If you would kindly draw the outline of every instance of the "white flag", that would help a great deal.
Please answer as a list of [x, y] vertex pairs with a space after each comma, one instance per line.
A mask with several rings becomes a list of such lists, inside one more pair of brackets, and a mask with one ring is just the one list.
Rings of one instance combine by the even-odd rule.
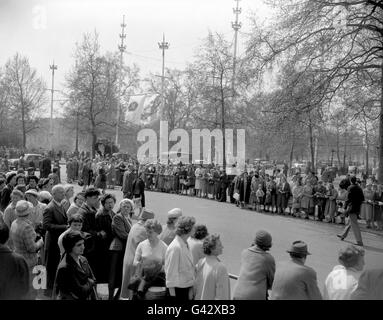
[[138, 95], [134, 96], [131, 96], [129, 100], [129, 104], [126, 113], [125, 117], [126, 121], [133, 123], [138, 125], [141, 124], [141, 116], [143, 112], [144, 108], [145, 98], [146, 100], [146, 95]]

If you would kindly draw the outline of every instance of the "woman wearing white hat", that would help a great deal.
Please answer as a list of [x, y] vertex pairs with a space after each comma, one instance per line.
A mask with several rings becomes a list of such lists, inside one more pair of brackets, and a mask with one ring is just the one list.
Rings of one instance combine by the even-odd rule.
[[167, 224], [164, 226], [162, 231], [159, 237], [166, 245], [169, 245], [174, 239], [176, 235], [176, 229], [175, 225], [178, 219], [178, 218], [182, 216], [182, 210], [179, 208], [174, 208], [168, 212], [168, 217]]
[[[15, 252], [21, 255], [26, 259], [28, 266], [30, 274], [30, 279], [33, 279], [32, 270], [36, 265], [38, 260], [38, 256], [37, 252], [42, 248], [44, 243], [42, 238], [36, 241], [36, 234], [32, 225], [29, 220], [29, 215], [32, 211], [33, 207], [31, 203], [24, 200], [19, 200], [16, 205], [16, 212], [17, 216], [16, 220], [12, 224], [10, 230], [10, 236], [12, 240], [14, 246]], [[36, 294], [31, 286], [32, 283], [30, 281], [30, 298], [34, 299]]]

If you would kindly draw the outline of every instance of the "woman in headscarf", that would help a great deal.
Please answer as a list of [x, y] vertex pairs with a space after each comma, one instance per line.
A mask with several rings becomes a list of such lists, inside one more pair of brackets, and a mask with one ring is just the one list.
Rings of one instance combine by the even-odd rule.
[[62, 243], [65, 250], [65, 254], [59, 264], [57, 271], [54, 287], [54, 297], [59, 300], [93, 300], [97, 299], [96, 284], [96, 280], [87, 260], [83, 255], [84, 249], [84, 238], [80, 231], [69, 231], [63, 238]]
[[[109, 300], [118, 299], [121, 291], [121, 287], [123, 268], [123, 263], [125, 250], [128, 236], [133, 224], [132, 221], [132, 216], [134, 213], [134, 204], [132, 200], [128, 199], [123, 199], [118, 206], [117, 214], [112, 219], [111, 229], [114, 237], [109, 247], [110, 253], [110, 267], [108, 288], [109, 290]], [[118, 291], [115, 295], [114, 292], [117, 287]]]
[[261, 230], [256, 233], [255, 240], [251, 247], [243, 251], [241, 257], [241, 267], [239, 276], [234, 294], [234, 300], [266, 300], [268, 296], [268, 292], [272, 287], [275, 271], [275, 261], [272, 255], [268, 253], [272, 245], [272, 236], [266, 231]]

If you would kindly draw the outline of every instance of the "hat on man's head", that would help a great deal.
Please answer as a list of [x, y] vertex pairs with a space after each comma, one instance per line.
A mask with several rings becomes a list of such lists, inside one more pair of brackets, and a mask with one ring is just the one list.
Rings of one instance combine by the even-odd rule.
[[310, 255], [312, 254], [308, 252], [307, 244], [304, 242], [300, 240], [296, 240], [298, 241], [294, 241], [290, 249], [291, 250], [287, 250], [288, 253], [293, 253], [306, 256], [306, 255]]
[[31, 212], [33, 208], [33, 206], [30, 202], [23, 200], [19, 200], [21, 201], [18, 201], [15, 208], [17, 217], [21, 217], [28, 216]]
[[256, 232], [255, 243], [258, 247], [267, 249], [271, 248], [272, 244], [272, 238], [269, 232], [268, 232], [264, 230], [260, 230]]
[[30, 189], [26, 191], [25, 194], [25, 195], [29, 194], [35, 196], [37, 199], [39, 196], [39, 192], [38, 194], [37, 190], [33, 189]]
[[149, 219], [153, 219], [154, 217], [154, 212], [150, 210], [146, 209], [143, 209], [143, 211], [140, 217], [140, 220], [144, 220], [145, 221]]
[[168, 218], [177, 218], [181, 216], [182, 216], [182, 210], [179, 208], [175, 208], [171, 209], [168, 213]]

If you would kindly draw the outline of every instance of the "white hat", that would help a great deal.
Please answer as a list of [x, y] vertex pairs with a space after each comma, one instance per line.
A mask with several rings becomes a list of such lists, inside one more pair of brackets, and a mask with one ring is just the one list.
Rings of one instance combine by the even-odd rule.
[[182, 216], [182, 210], [179, 208], [175, 208], [171, 209], [168, 213], [168, 218], [177, 218], [181, 216]]
[[30, 202], [23, 200], [19, 200], [21, 201], [18, 201], [15, 208], [17, 216], [19, 217], [28, 216], [33, 208], [33, 206]]
[[30, 189], [26, 191], [25, 194], [25, 195], [30, 194], [36, 197], [37, 199], [39, 196], [39, 192], [38, 194], [37, 190], [33, 189]]

